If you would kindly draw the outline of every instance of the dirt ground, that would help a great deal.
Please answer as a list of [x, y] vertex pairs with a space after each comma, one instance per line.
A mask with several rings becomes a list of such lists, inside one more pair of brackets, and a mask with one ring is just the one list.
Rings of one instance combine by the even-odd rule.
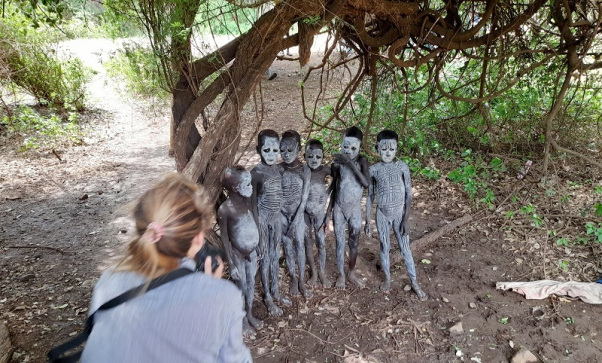
[[[584, 248], [571, 253], [582, 253], [583, 268], [573, 277], [559, 269], [549, 270], [562, 250], [529, 234], [506, 233], [504, 218], [480, 210], [446, 179], [428, 182], [415, 177], [410, 225], [413, 241], [467, 214], [475, 215], [472, 221], [415, 254], [418, 278], [429, 299], [422, 303], [407, 287], [409, 282], [397, 248], [392, 250], [392, 291], [383, 294], [378, 288], [383, 275], [379, 267], [379, 241], [361, 235], [358, 270], [367, 287], [363, 289], [348, 285], [347, 290], [315, 287], [312, 299], [295, 298], [282, 317], [269, 317], [258, 293], [254, 314], [266, 322], [265, 327], [247, 341], [256, 362], [507, 362], [521, 349], [527, 349], [544, 362], [598, 362], [602, 356], [600, 306], [557, 297], [529, 301], [518, 294], [496, 290], [495, 282], [577, 277], [594, 281], [600, 271], [595, 259], [600, 247]], [[98, 72], [90, 85], [90, 109], [85, 120], [89, 130], [83, 144], [55, 150], [61, 160], [48, 150], [18, 154], [8, 143], [0, 145], [0, 317], [9, 330], [15, 351], [11, 362], [43, 362], [48, 349], [81, 331], [93, 286], [103, 270], [116, 261], [133, 231], [128, 215], [131, 204], [147, 188], [175, 167], [168, 155], [168, 109], [128, 99], [104, 73], [100, 62], [110, 56], [111, 44], [98, 44], [92, 48], [76, 41], [70, 46]], [[303, 130], [298, 85], [302, 73], [294, 62], [276, 61], [272, 67], [279, 77], [261, 84], [266, 108], [262, 128], [273, 128], [280, 132], [290, 128]], [[333, 232], [327, 236], [327, 276], [336, 279]], [[241, 150], [247, 169], [257, 162], [252, 144], [248, 151]], [[282, 267], [281, 291], [288, 292], [288, 277]], [[501, 182], [509, 188], [518, 182], [510, 176]], [[243, 140], [250, 139], [253, 129], [243, 130]], [[460, 322], [461, 332], [450, 328]], [[253, 111], [247, 110], [244, 117], [252, 117]], [[525, 179], [524, 188], [532, 188]]]

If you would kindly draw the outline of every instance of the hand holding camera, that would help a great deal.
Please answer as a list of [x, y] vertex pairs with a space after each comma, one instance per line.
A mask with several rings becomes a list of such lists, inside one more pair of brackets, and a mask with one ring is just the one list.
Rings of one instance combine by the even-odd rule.
[[205, 242], [202, 247], [199, 251], [195, 256], [196, 267], [195, 271], [199, 272], [203, 272], [209, 274], [214, 277], [221, 278], [223, 273], [224, 268], [224, 264], [225, 254], [222, 250], [212, 246]]

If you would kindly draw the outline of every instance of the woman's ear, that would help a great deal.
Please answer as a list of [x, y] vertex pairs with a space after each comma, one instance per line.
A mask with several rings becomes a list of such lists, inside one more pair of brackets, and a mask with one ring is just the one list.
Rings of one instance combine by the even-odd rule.
[[193, 239], [191, 245], [187, 253], [187, 256], [194, 259], [194, 258], [197, 253], [202, 247], [205, 242], [204, 239], [205, 239], [205, 235], [204, 231], [200, 231]]

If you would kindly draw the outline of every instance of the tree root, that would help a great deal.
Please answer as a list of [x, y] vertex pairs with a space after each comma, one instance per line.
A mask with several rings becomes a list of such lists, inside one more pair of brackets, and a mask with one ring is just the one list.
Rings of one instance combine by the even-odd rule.
[[420, 238], [412, 243], [412, 248], [414, 252], [423, 250], [430, 246], [433, 243], [443, 236], [464, 225], [472, 221], [474, 216], [470, 215], [467, 215], [453, 221], [439, 229], [424, 236]]
[[560, 152], [564, 152], [566, 153], [580, 158], [591, 164], [596, 166], [602, 169], [602, 163], [600, 163], [585, 155], [581, 154], [577, 152], [563, 147], [557, 144], [555, 140], [551, 139], [550, 138], [550, 142], [554, 149]]

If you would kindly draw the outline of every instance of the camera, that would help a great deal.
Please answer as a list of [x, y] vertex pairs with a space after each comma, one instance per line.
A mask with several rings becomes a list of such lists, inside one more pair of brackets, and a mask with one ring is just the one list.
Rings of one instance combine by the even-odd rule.
[[219, 256], [222, 260], [222, 261], [226, 260], [226, 256], [223, 250], [210, 245], [206, 241], [200, 250], [196, 254], [194, 259], [196, 263], [196, 272], [204, 272], [205, 265], [205, 261], [207, 257], [212, 257], [211, 272], [214, 272], [218, 268], [220, 263], [217, 258]]

